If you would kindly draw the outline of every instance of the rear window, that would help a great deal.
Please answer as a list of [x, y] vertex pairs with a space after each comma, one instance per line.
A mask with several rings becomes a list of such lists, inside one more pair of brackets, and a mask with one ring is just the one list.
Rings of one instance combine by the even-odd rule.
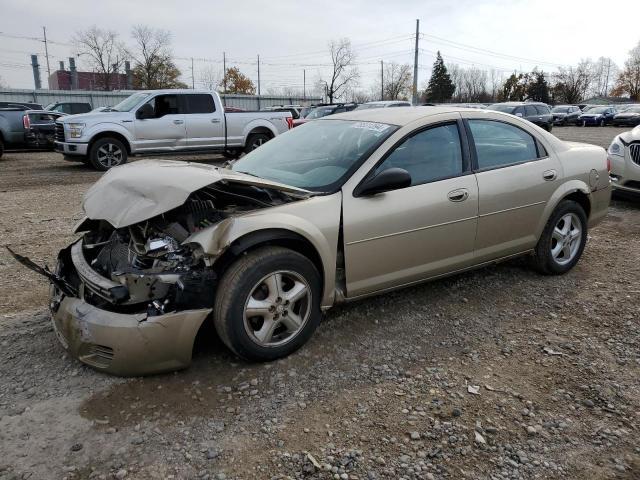
[[215, 104], [212, 96], [207, 94], [189, 94], [184, 96], [186, 99], [185, 106], [186, 110], [185, 114], [192, 114], [211, 113], [215, 112]]

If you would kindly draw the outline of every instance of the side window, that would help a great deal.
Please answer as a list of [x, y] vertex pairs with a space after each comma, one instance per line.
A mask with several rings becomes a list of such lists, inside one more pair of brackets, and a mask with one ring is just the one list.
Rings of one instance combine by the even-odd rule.
[[346, 112], [346, 108], [344, 107], [339, 107], [335, 109], [334, 114], [342, 113]]
[[175, 114], [179, 114], [178, 104], [178, 100], [177, 95], [159, 95], [146, 102], [152, 106], [154, 113], [153, 118], [160, 118], [166, 115]]
[[396, 147], [392, 153], [376, 169], [376, 174], [389, 168], [402, 168], [410, 173], [412, 180], [412, 186], [460, 175], [463, 173], [463, 163], [459, 132], [456, 124], [446, 124], [418, 132]]
[[212, 96], [207, 94], [187, 94], [183, 96], [185, 99], [185, 106], [186, 110], [185, 113], [190, 114], [194, 114], [211, 113], [215, 112], [215, 104]]
[[517, 115], [518, 113], [522, 115], [523, 116], [525, 115], [525, 111], [524, 107], [520, 106], [513, 111], [513, 115]]
[[549, 108], [543, 105], [536, 105], [535, 107], [539, 115], [547, 115], [550, 113]]
[[538, 115], [538, 113], [535, 107], [531, 105], [526, 105], [525, 108], [525, 116], [534, 116]]
[[538, 158], [538, 153], [534, 137], [522, 129], [507, 123], [488, 120], [469, 120], [468, 122], [474, 141], [479, 169], [490, 169], [528, 161]]

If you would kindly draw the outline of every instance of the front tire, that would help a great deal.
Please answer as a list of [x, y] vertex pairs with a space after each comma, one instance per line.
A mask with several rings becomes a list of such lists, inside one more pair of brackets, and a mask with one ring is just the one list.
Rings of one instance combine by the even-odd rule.
[[239, 356], [250, 361], [270, 361], [289, 355], [307, 342], [319, 324], [321, 317], [320, 305], [321, 285], [320, 275], [312, 262], [304, 256], [290, 249], [269, 246], [259, 248], [240, 257], [224, 274], [217, 290], [214, 312], [214, 324], [218, 334], [227, 347]]
[[99, 139], [92, 144], [88, 157], [90, 165], [95, 169], [101, 171], [106, 171], [113, 167], [121, 165], [127, 162], [128, 156], [126, 147], [121, 141], [115, 138], [107, 137]]
[[534, 268], [544, 275], [561, 275], [572, 269], [579, 260], [586, 244], [587, 236], [587, 216], [583, 208], [577, 202], [570, 200], [564, 200], [556, 208], [546, 225], [535, 249], [532, 261]]
[[245, 148], [243, 152], [248, 153], [258, 148], [265, 143], [269, 141], [272, 137], [267, 134], [263, 133], [255, 133], [248, 136]]
[[602, 119], [601, 121], [600, 119], [599, 126], [601, 127], [605, 127], [606, 123], [604, 119]]

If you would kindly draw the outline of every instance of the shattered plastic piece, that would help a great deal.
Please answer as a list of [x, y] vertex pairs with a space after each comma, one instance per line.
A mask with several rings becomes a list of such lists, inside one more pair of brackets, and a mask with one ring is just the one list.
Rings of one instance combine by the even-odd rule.
[[543, 349], [543, 351], [549, 355], [556, 356], [564, 356], [568, 354], [562, 353], [564, 352], [555, 351], [551, 348], [546, 346]]
[[486, 444], [486, 440], [485, 439], [479, 432], [475, 431], [475, 442], [481, 444]]
[[306, 456], [307, 458], [313, 465], [316, 469], [321, 469], [321, 465], [311, 453], [307, 452]]

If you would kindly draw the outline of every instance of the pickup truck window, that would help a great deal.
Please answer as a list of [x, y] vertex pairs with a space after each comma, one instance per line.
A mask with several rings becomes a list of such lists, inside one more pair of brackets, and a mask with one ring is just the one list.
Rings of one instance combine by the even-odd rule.
[[173, 94], [168, 95], [159, 95], [153, 98], [147, 103], [151, 105], [153, 109], [154, 114], [151, 118], [160, 118], [166, 115], [175, 114], [179, 114], [178, 100], [178, 96]]
[[182, 96], [185, 100], [185, 114], [194, 114], [211, 113], [215, 112], [215, 104], [212, 96], [208, 94], [187, 94]]
[[150, 93], [146, 93], [140, 92], [142, 93], [137, 93], [130, 96], [110, 109], [111, 111], [128, 112], [130, 111], [137, 105], [145, 98], [149, 97]]

